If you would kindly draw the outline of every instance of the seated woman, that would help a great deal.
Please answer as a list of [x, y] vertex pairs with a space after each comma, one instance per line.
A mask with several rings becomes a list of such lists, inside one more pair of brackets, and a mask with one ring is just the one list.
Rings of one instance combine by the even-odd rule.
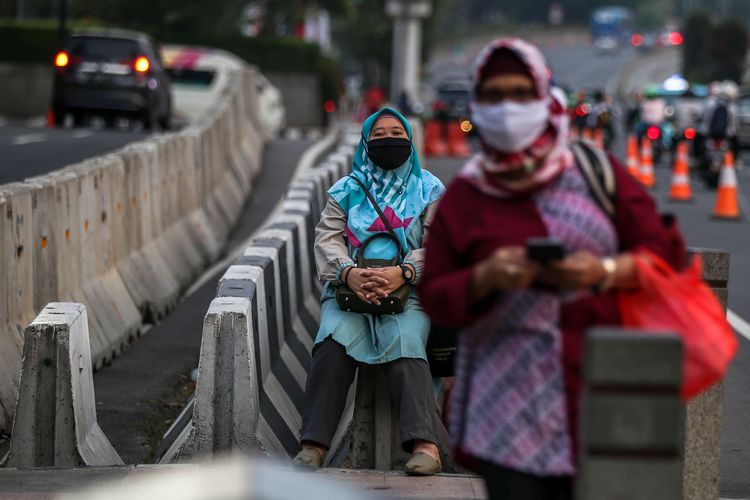
[[[362, 128], [362, 137], [354, 157], [352, 174], [338, 181], [329, 191], [330, 196], [316, 229], [315, 248], [316, 263], [321, 280], [326, 282], [321, 299], [321, 322], [312, 353], [312, 361], [306, 385], [306, 399], [301, 437], [302, 449], [294, 460], [296, 464], [315, 469], [321, 467], [344, 408], [348, 391], [359, 363], [382, 365], [387, 376], [394, 403], [400, 408], [401, 436], [403, 449], [413, 455], [404, 468], [411, 475], [429, 475], [439, 472], [442, 468], [437, 444], [447, 441], [447, 434], [438, 415], [425, 349], [430, 323], [421, 308], [415, 292], [411, 290], [404, 311], [394, 315], [366, 314], [342, 311], [336, 299], [336, 286], [346, 284], [364, 302], [379, 305], [381, 300], [404, 285], [415, 285], [420, 279], [426, 230], [437, 201], [446, 188], [430, 173], [421, 169], [417, 154], [413, 146], [411, 129], [405, 118], [393, 109], [385, 108], [368, 117]], [[367, 247], [366, 258], [391, 259], [402, 250], [407, 252], [399, 266], [360, 269], [354, 263], [364, 242], [377, 236]], [[383, 237], [391, 233], [357, 179], [365, 186], [384, 215], [401, 245], [399, 250], [393, 240]]]

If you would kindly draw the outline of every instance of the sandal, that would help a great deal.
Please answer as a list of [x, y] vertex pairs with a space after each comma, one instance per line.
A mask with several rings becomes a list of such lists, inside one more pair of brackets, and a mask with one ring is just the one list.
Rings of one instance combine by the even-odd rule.
[[442, 471], [442, 465], [440, 459], [436, 460], [431, 456], [425, 453], [420, 452], [416, 452], [405, 465], [404, 469], [407, 475], [422, 476], [428, 476], [433, 475]]
[[297, 468], [314, 471], [320, 468], [323, 464], [325, 454], [315, 447], [307, 446], [303, 446], [300, 452], [294, 457], [293, 462]]

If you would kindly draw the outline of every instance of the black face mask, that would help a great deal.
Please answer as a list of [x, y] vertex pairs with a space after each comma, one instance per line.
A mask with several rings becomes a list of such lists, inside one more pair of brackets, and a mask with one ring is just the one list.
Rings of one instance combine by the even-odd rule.
[[374, 164], [385, 170], [393, 170], [403, 165], [408, 159], [411, 153], [411, 143], [409, 139], [401, 138], [389, 138], [383, 138], [373, 139], [367, 142], [367, 151], [368, 155]]

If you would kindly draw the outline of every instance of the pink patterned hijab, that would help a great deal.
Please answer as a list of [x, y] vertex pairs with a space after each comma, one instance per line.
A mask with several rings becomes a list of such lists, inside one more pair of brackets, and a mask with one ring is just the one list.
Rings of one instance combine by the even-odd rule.
[[[480, 88], [483, 71], [498, 50], [512, 50], [527, 67], [534, 81], [538, 99], [549, 101], [549, 126], [529, 147], [522, 151], [506, 153], [495, 150], [482, 140], [483, 152], [475, 156], [466, 163], [459, 174], [485, 193], [496, 197], [507, 198], [531, 192], [547, 184], [556, 178], [567, 168], [573, 165], [573, 155], [569, 148], [569, 122], [566, 112], [566, 97], [560, 89], [551, 87], [548, 66], [544, 57], [536, 46], [517, 38], [500, 38], [486, 45], [477, 57], [474, 68], [474, 88]], [[525, 168], [530, 173], [519, 179], [508, 179], [495, 174], [511, 171], [520, 168]]]

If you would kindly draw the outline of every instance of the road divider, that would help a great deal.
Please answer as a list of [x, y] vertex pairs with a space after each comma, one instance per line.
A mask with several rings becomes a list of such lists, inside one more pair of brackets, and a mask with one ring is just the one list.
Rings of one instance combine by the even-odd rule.
[[[353, 140], [345, 135], [340, 146], [315, 167], [300, 175], [290, 186], [280, 211], [272, 216], [220, 279], [216, 296], [209, 308], [204, 324], [197, 385], [191, 419], [181, 419], [185, 427], [170, 429], [166, 435], [171, 441], [161, 447], [166, 451], [160, 459], [162, 463], [189, 460], [197, 457], [238, 451], [269, 456], [288, 463], [298, 449], [298, 433], [302, 423], [305, 385], [310, 362], [310, 354], [320, 319], [319, 288], [311, 249], [316, 226], [330, 186], [349, 171], [353, 152]], [[353, 413], [354, 391], [350, 390], [348, 405], [329, 454], [329, 461], [340, 458]]]
[[260, 168], [265, 133], [258, 120], [257, 70], [250, 68], [230, 74], [230, 82], [206, 117], [180, 132], [153, 136], [108, 155], [91, 159], [27, 181], [0, 186], [0, 281], [6, 299], [0, 301], [0, 429], [8, 429], [18, 391], [24, 328], [49, 301], [72, 301], [87, 305], [89, 313], [92, 362], [96, 368], [109, 361], [142, 332], [143, 325], [163, 317], [202, 270], [221, 256], [228, 236], [247, 199]]
[[49, 303], [25, 330], [24, 347], [24, 361], [19, 394], [12, 429], [10, 450], [2, 466], [19, 468], [42, 467], [62, 467], [123, 465], [122, 461], [97, 423], [86, 307], [77, 303]]

